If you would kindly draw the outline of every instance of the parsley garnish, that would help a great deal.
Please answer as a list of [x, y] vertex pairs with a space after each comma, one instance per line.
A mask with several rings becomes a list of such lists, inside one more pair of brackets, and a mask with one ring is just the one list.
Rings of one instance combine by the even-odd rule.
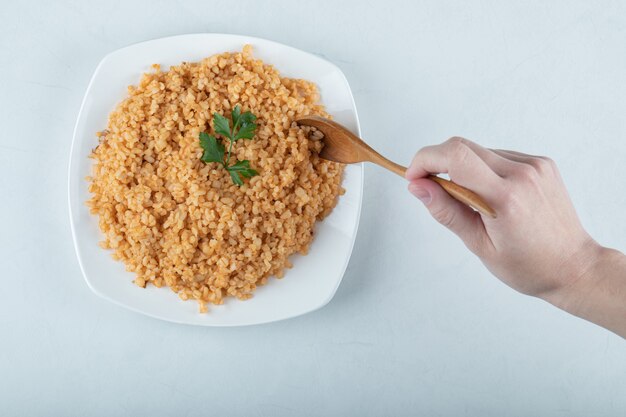
[[249, 160], [236, 161], [234, 164], [230, 165], [231, 154], [233, 143], [241, 139], [253, 139], [257, 126], [254, 122], [257, 117], [249, 111], [242, 113], [239, 104], [231, 111], [232, 130], [228, 119], [218, 113], [214, 113], [213, 118], [213, 122], [215, 133], [229, 140], [229, 149], [225, 158], [225, 148], [222, 142], [218, 141], [216, 137], [205, 132], [199, 133], [200, 147], [204, 150], [201, 160], [206, 163], [216, 162], [221, 164], [229, 173], [233, 182], [239, 186], [243, 185], [243, 178], [250, 178], [259, 174], [257, 171], [251, 168]]

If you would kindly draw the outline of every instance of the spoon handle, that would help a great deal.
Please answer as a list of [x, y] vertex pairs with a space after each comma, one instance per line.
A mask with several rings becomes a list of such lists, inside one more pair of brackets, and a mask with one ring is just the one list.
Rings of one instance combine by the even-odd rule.
[[375, 157], [370, 159], [370, 161], [402, 177], [404, 177], [406, 172], [407, 168], [392, 161], [384, 157], [376, 152]]
[[[475, 209], [482, 214], [493, 218], [497, 217], [495, 211], [478, 195], [472, 191], [453, 182], [437, 176], [430, 174], [428, 178], [436, 182], [450, 195], [457, 200]], [[403, 177], [405, 176], [406, 168], [387, 159], [376, 153], [376, 157], [371, 159], [371, 161]]]

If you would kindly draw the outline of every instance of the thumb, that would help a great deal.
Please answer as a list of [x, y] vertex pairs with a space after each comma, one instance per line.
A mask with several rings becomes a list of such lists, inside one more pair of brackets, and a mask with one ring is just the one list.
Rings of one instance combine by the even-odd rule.
[[424, 178], [420, 178], [411, 181], [408, 186], [409, 191], [415, 196], [422, 201], [427, 208], [434, 219], [460, 237], [469, 249], [476, 254], [482, 253], [483, 246], [488, 237], [479, 213], [453, 198], [442, 188], [434, 181]]

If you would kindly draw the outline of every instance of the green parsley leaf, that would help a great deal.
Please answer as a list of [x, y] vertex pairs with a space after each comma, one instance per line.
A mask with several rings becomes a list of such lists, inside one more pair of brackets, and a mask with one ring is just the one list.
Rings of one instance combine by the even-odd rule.
[[242, 161], [239, 161], [232, 165], [226, 168], [231, 172], [237, 172], [241, 176], [245, 178], [250, 178], [254, 176], [258, 175], [258, 172], [250, 167], [250, 163], [247, 159]]
[[215, 137], [204, 132], [200, 133], [200, 146], [204, 151], [201, 160], [206, 163], [213, 162], [218, 162], [223, 164], [225, 149], [222, 143], [217, 141]]
[[238, 161], [234, 164], [228, 167], [229, 170], [240, 170], [246, 168], [250, 168], [250, 164], [249, 160], [240, 160], [242, 161]]
[[231, 113], [231, 117], [233, 125], [233, 130], [238, 126], [240, 121], [241, 109], [239, 105], [236, 105], [232, 111]]
[[246, 178], [251, 178], [260, 174], [255, 170], [251, 168], [250, 168], [244, 171], [240, 171], [240, 175], [241, 175]]
[[240, 119], [240, 123], [242, 126], [246, 124], [254, 122], [256, 120], [256, 116], [252, 113], [249, 111], [248, 111], [241, 114]]
[[229, 170], [230, 176], [233, 182], [234, 183], [238, 186], [240, 186], [244, 184], [238, 172]]
[[234, 138], [235, 141], [243, 138], [244, 139], [250, 139], [254, 136], [257, 125], [253, 123], [248, 123], [244, 125], [242, 125], [242, 126], [237, 133]]
[[204, 151], [201, 160], [206, 163], [215, 162], [219, 163], [228, 171], [233, 183], [239, 186], [244, 185], [243, 178], [251, 178], [259, 174], [256, 170], [252, 169], [248, 160], [237, 161], [232, 165], [227, 165], [230, 163], [233, 143], [240, 139], [253, 139], [257, 126], [254, 122], [257, 117], [249, 111], [242, 113], [239, 105], [236, 105], [231, 112], [232, 125], [231, 129], [229, 120], [218, 113], [214, 113], [213, 118], [213, 122], [215, 133], [230, 141], [227, 154], [222, 140], [218, 141], [216, 137], [204, 132], [199, 134], [200, 145]]
[[228, 119], [218, 113], [214, 113], [213, 121], [214, 125], [214, 129], [216, 133], [225, 137], [232, 140], [232, 134], [230, 128]]

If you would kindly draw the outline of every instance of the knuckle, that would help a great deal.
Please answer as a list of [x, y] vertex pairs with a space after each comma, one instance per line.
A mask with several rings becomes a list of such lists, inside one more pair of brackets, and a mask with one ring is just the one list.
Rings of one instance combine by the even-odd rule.
[[426, 146], [421, 148], [415, 153], [411, 162], [411, 166], [416, 165], [420, 165], [422, 161], [426, 154], [430, 151], [431, 147], [430, 146]]
[[432, 146], [424, 146], [417, 151], [414, 157], [414, 161], [415, 160], [432, 151], [434, 147]]
[[531, 183], [535, 182], [538, 176], [538, 172], [535, 166], [528, 164], [521, 164], [516, 170], [516, 178], [524, 183]]
[[448, 145], [449, 155], [453, 161], [458, 162], [462, 162], [466, 160], [470, 151], [470, 149], [467, 145], [462, 138], [455, 137], [448, 140]]
[[466, 146], [467, 146], [467, 140], [461, 137], [457, 136], [453, 136], [446, 140], [445, 144], [450, 147], [453, 148], [461, 145]]
[[429, 146], [425, 146], [421, 147], [419, 151], [415, 154], [415, 158], [416, 157], [426, 154], [425, 153], [431, 152], [434, 148], [435, 147], [431, 145]]
[[548, 172], [556, 167], [556, 166], [555, 162], [551, 159], [547, 157], [537, 157], [533, 159], [533, 165], [536, 169], [538, 172], [543, 173]]
[[537, 157], [542, 160], [544, 164], [549, 165], [555, 165], [555, 161], [551, 158], [546, 156], [539, 156], [541, 157]]
[[452, 143], [457, 142], [464, 143], [465, 139], [459, 136], [451, 136], [447, 141], [448, 143]]

